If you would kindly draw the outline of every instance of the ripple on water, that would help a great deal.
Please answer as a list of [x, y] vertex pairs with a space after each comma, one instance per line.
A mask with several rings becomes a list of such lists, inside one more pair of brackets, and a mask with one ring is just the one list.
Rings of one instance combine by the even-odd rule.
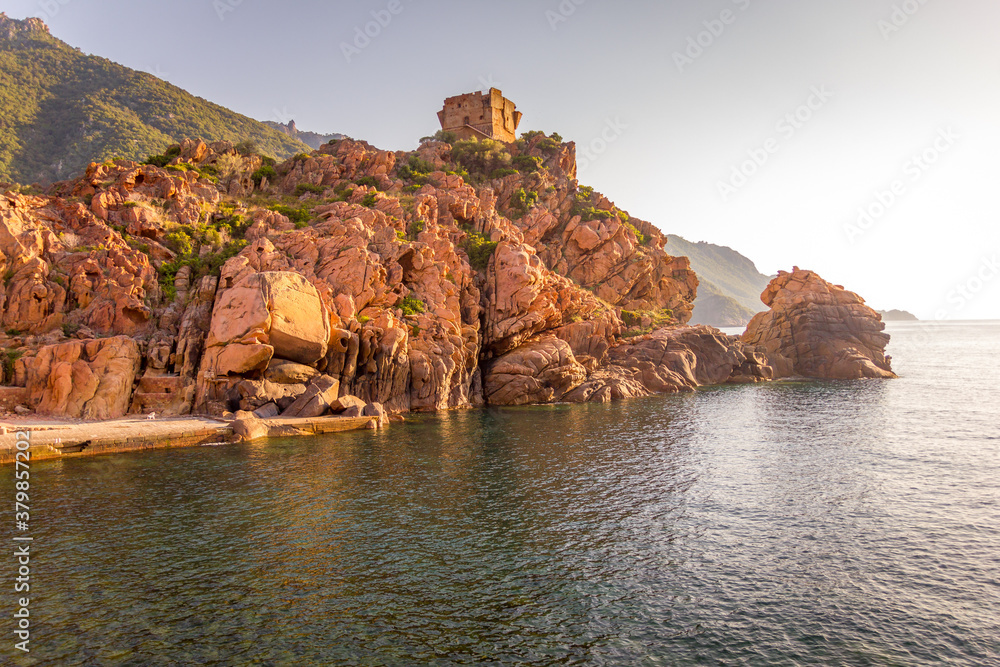
[[[33, 614], [37, 614], [33, 665], [394, 664], [995, 664], [1000, 661], [995, 607], [1000, 587], [996, 427], [1000, 411], [996, 325], [948, 329], [944, 337], [905, 327], [893, 332], [899, 382], [790, 383], [758, 387], [729, 387], [615, 404], [487, 410], [413, 419], [386, 432], [37, 463], [32, 471], [37, 517]], [[950, 353], [962, 361], [960, 370], [941, 368]]]

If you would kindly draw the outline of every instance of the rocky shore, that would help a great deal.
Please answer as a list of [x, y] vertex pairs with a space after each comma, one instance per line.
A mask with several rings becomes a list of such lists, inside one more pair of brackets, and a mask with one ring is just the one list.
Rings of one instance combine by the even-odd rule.
[[384, 425], [392, 414], [527, 403], [608, 401], [719, 384], [762, 382], [794, 375], [819, 378], [892, 377], [880, 316], [855, 295], [802, 270], [777, 276], [761, 297], [770, 310], [756, 316], [741, 339], [704, 326], [687, 326], [699, 283], [686, 258], [671, 256], [664, 234], [576, 181], [575, 145], [533, 132], [515, 143], [426, 141], [413, 153], [383, 151], [347, 138], [278, 165], [226, 143], [184, 142], [144, 165], [124, 160], [91, 165], [81, 178], [55, 184], [45, 196], [6, 193], [0, 197], [0, 317], [4, 352], [0, 409], [29, 415], [102, 421], [153, 412], [161, 416], [198, 415], [235, 421], [236, 436], [259, 437], [261, 420], [336, 416]]

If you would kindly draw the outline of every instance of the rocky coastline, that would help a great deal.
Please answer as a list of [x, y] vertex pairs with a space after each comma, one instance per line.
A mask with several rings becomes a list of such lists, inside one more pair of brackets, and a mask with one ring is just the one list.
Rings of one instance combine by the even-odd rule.
[[515, 143], [426, 141], [414, 152], [389, 152], [347, 138], [279, 164], [225, 142], [186, 141], [143, 164], [125, 160], [91, 164], [81, 178], [54, 184], [46, 195], [0, 194], [0, 317], [4, 352], [0, 409], [21, 415], [102, 421], [143, 414], [224, 418], [234, 423], [235, 438], [259, 438], [261, 420], [341, 416], [379, 427], [400, 413], [536, 403], [608, 401], [728, 383], [757, 383], [793, 376], [838, 379], [893, 377], [880, 316], [859, 297], [804, 270], [778, 274], [761, 297], [769, 310], [757, 315], [741, 338], [704, 326], [688, 326], [699, 282], [686, 258], [671, 256], [665, 234], [577, 182], [575, 146], [541, 133], [528, 133]]

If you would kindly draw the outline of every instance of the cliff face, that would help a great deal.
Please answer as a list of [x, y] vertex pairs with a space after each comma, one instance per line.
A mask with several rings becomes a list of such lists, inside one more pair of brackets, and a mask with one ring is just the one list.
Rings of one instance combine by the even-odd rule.
[[82, 178], [55, 184], [51, 196], [0, 196], [0, 266], [5, 278], [0, 302], [7, 385], [27, 388], [29, 407], [57, 415], [113, 417], [126, 410], [216, 414], [238, 409], [300, 415], [352, 407], [351, 396], [394, 412], [533, 402], [607, 400], [731, 381], [752, 382], [771, 377], [763, 358], [713, 329], [681, 327], [690, 317], [698, 282], [686, 259], [669, 255], [662, 235], [651, 224], [631, 218], [602, 196], [575, 183], [575, 147], [538, 134], [512, 144], [426, 142], [415, 153], [392, 153], [347, 139], [277, 165], [236, 153], [231, 144], [188, 141], [170, 151], [166, 168], [127, 161], [90, 165]]

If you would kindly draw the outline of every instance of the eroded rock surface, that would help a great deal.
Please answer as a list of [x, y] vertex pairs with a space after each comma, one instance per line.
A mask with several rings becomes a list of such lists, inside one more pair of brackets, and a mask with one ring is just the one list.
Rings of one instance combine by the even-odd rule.
[[94, 420], [106, 420], [124, 416], [128, 411], [132, 387], [140, 367], [141, 354], [138, 343], [130, 337], [118, 336], [112, 338], [70, 342], [42, 347], [27, 363], [27, 383], [30, 399], [38, 414]]
[[754, 316], [742, 338], [744, 343], [763, 352], [779, 377], [798, 376], [826, 379], [895, 378], [891, 368], [891, 358], [885, 355], [885, 348], [889, 341], [879, 314], [865, 304], [862, 298], [840, 286], [830, 284], [814, 272], [797, 269], [790, 273], [780, 272], [760, 297], [770, 310]]
[[754, 382], [792, 372], [823, 377], [890, 376], [881, 331], [858, 298], [808, 279], [783, 281], [766, 300], [773, 310], [755, 321], [744, 342], [704, 327], [686, 327], [699, 284], [686, 258], [671, 256], [664, 234], [576, 180], [575, 145], [530, 132], [514, 144], [469, 145], [426, 141], [414, 153], [382, 151], [365, 142], [346, 139], [274, 165], [258, 155], [243, 155], [227, 142], [183, 141], [152, 165], [123, 161], [91, 164], [81, 178], [53, 185], [49, 196], [0, 195], [0, 270], [5, 277], [0, 294], [0, 342], [11, 357], [3, 383], [28, 389], [36, 407], [53, 415], [115, 415], [127, 410], [168, 414], [246, 412], [248, 423], [277, 414], [370, 416], [377, 427], [396, 413], [558, 401], [603, 401], [729, 382]]

